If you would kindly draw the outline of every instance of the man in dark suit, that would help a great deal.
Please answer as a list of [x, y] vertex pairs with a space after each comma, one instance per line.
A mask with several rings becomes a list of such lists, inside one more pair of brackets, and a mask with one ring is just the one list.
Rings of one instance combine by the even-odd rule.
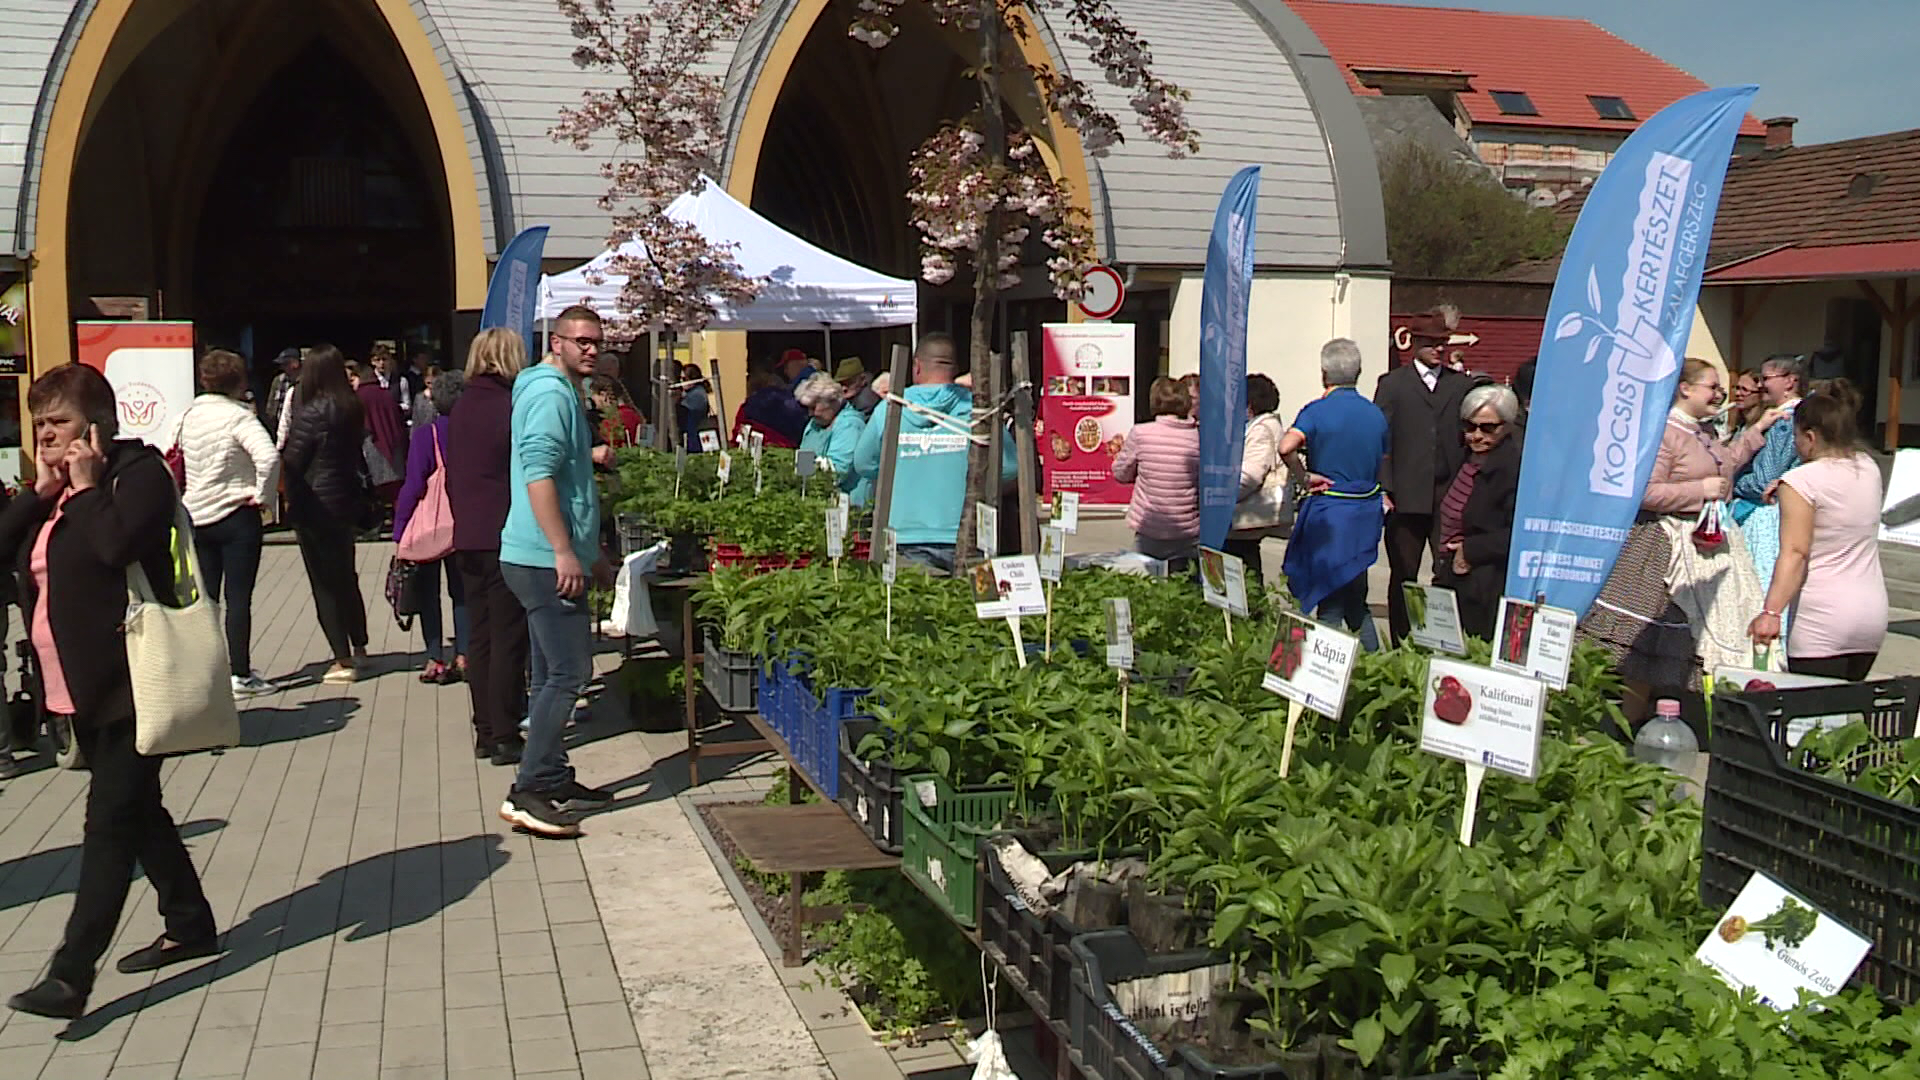
[[1459, 408], [1473, 380], [1445, 365], [1442, 355], [1452, 330], [1443, 314], [1433, 311], [1413, 316], [1405, 327], [1413, 354], [1410, 361], [1384, 374], [1377, 385], [1374, 400], [1389, 423], [1389, 451], [1381, 466], [1380, 480], [1388, 498], [1385, 538], [1390, 574], [1388, 598], [1390, 631], [1396, 643], [1410, 631], [1402, 584], [1419, 579], [1423, 555], [1430, 546], [1440, 486], [1452, 476], [1447, 467], [1460, 458]]

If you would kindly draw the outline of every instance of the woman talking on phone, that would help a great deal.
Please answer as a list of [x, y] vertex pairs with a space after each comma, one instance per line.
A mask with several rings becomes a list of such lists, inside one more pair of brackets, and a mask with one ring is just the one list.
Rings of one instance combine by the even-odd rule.
[[17, 569], [27, 633], [39, 671], [45, 710], [70, 721], [76, 747], [91, 768], [79, 875], [71, 914], [45, 980], [7, 1001], [14, 1010], [65, 1020], [83, 1015], [99, 962], [113, 939], [137, 863], [156, 890], [166, 932], [152, 944], [118, 960], [122, 973], [138, 973], [213, 954], [218, 946], [215, 920], [190, 857], [162, 800], [159, 759], [136, 752], [134, 703], [122, 625], [128, 602], [127, 569], [139, 563], [158, 597], [173, 596], [174, 578], [170, 539], [176, 495], [166, 464], [154, 449], [136, 440], [118, 441], [114, 392], [102, 373], [84, 365], [67, 364], [47, 372], [28, 390], [37, 467], [37, 480], [0, 511], [0, 551]]

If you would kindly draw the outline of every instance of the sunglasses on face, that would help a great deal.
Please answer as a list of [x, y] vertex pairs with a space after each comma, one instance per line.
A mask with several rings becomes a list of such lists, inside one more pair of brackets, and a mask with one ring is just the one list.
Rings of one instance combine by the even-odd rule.
[[1505, 421], [1482, 423], [1467, 421], [1462, 421], [1462, 432], [1475, 432], [1485, 435], [1496, 435], [1505, 427]]

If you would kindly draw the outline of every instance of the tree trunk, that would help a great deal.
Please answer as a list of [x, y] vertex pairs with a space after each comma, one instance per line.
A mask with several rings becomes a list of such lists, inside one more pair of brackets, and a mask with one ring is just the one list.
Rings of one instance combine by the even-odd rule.
[[[974, 258], [974, 298], [970, 318], [969, 370], [971, 374], [974, 417], [981, 417], [993, 406], [988, 393], [987, 367], [992, 362], [991, 333], [997, 286], [1002, 215], [997, 207], [988, 214]], [[1004, 27], [996, 0], [984, 0], [979, 4], [981, 33], [978, 75], [982, 132], [987, 166], [997, 184], [1005, 169], [1007, 138], [998, 81], [998, 55]], [[989, 464], [986, 446], [969, 441], [967, 499], [963, 507], [957, 539], [956, 568], [970, 567], [978, 561], [975, 504], [983, 501], [998, 506], [998, 491], [988, 491]]]

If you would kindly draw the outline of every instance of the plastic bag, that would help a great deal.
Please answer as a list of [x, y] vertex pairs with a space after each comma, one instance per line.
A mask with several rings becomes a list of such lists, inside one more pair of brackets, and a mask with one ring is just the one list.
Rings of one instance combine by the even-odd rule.
[[968, 1044], [966, 1058], [975, 1065], [970, 1080], [1018, 1080], [1007, 1060], [1001, 1038], [997, 1031], [987, 1030]]
[[1727, 542], [1722, 520], [1727, 512], [1723, 503], [1717, 500], [1708, 502], [1702, 507], [1691, 537], [1696, 548], [1703, 553], [1714, 553], [1725, 547]]
[[659, 629], [645, 581], [645, 576], [655, 571], [670, 545], [665, 541], [661, 541], [647, 548], [633, 553], [623, 560], [615, 581], [613, 602], [610, 615], [602, 629], [610, 635], [643, 638], [657, 637]]

